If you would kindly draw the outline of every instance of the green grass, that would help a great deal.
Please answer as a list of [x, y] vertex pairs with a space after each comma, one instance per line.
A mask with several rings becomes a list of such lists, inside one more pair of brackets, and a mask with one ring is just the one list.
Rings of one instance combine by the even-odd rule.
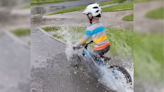
[[[65, 31], [66, 30], [70, 32], [68, 33], [64, 33], [64, 31], [62, 35], [62, 32], [57, 33], [56, 32], [53, 36], [58, 38], [64, 41], [69, 40], [70, 39], [72, 43], [76, 43], [77, 39], [80, 39], [83, 35], [86, 29], [86, 27], [68, 27], [70, 28], [61, 27], [60, 30], [64, 30]], [[72, 34], [71, 35], [71, 36], [68, 35]], [[69, 37], [68, 38], [68, 36], [69, 36]]]
[[30, 29], [26, 29], [20, 28], [21, 29], [12, 30], [11, 32], [17, 36], [29, 36], [30, 34]]
[[163, 65], [164, 57], [163, 50], [164, 52], [163, 43], [164, 35], [162, 34], [141, 34], [137, 33], [139, 34], [135, 34], [134, 39], [134, 45], [135, 43], [133, 50], [134, 48], [134, 55], [133, 53], [134, 61], [134, 72], [135, 76], [140, 78], [145, 79], [152, 80], [152, 79], [161, 81], [163, 72], [162, 65]]
[[133, 21], [133, 14], [129, 14], [131, 15], [128, 15], [122, 18], [122, 20], [131, 21]]
[[119, 2], [122, 2], [126, 0], [111, 0], [109, 1], [99, 3], [100, 6], [111, 4]]
[[[88, 5], [83, 5], [85, 6], [80, 6], [66, 9], [54, 12], [50, 13], [49, 15], [59, 14], [63, 14], [64, 13], [76, 11], [85, 9], [87, 6]], [[125, 1], [126, 0], [112, 0], [110, 1], [98, 3], [102, 6], [103, 5], [112, 4], [113, 3]]]
[[[132, 58], [132, 54], [133, 40], [132, 41], [133, 35], [133, 31], [127, 30], [111, 29], [107, 29], [105, 30], [109, 41], [110, 41], [111, 45], [111, 47], [110, 52], [114, 55], [122, 57], [128, 57]], [[67, 28], [61, 28], [60, 31], [64, 31], [63, 33], [65, 34], [60, 33], [60, 32], [56, 34], [54, 34], [54, 36], [60, 39], [65, 41], [69, 40], [70, 42], [74, 44], [78, 42], [80, 38], [84, 35], [86, 28], [87, 27], [71, 27]], [[93, 44], [92, 47], [94, 46]]]
[[63, 36], [60, 34], [55, 33], [53, 36], [59, 39], [63, 39]]
[[31, 0], [31, 5], [37, 5], [50, 3], [57, 3], [66, 1], [68, 0], [37, 0], [39, 1], [35, 0]]
[[132, 0], [135, 2], [143, 2], [154, 1], [158, 1], [156, 0]]
[[20, 8], [23, 9], [27, 9], [31, 7], [31, 4], [28, 4], [22, 7]]
[[129, 2], [127, 2], [116, 5], [111, 6], [103, 8], [102, 7], [103, 12], [106, 12], [117, 11], [130, 10], [134, 9], [133, 8], [133, 1]]
[[41, 3], [52, 2], [65, 1], [67, 0], [31, 0], [31, 3]]
[[146, 13], [145, 17], [157, 19], [164, 19], [164, 7], [162, 7], [148, 12]]
[[60, 27], [43, 27], [45, 28], [41, 28], [48, 32], [49, 31], [56, 31], [60, 29]]
[[49, 15], [59, 14], [63, 14], [64, 13], [76, 11], [80, 10], [85, 9], [86, 6], [77, 6], [79, 7], [75, 7], [62, 10], [50, 13]]
[[[111, 29], [105, 29], [108, 39], [109, 40], [111, 44], [110, 52], [113, 56], [114, 55], [122, 57], [129, 57], [134, 60], [134, 76], [139, 78], [158, 80], [160, 81], [162, 78], [163, 68], [162, 68], [164, 57], [163, 50], [164, 52], [163, 43], [164, 35], [162, 34], [144, 34], [134, 33], [134, 31], [130, 30], [123, 30], [115, 29], [109, 28]], [[68, 28], [61, 28], [60, 33], [53, 35], [59, 39], [66, 41], [69, 41], [74, 44], [78, 42], [80, 38], [84, 35], [86, 27], [72, 27]], [[93, 48], [93, 43], [91, 47]]]
[[108, 38], [109, 42], [110, 40], [111, 45], [110, 52], [114, 55], [122, 57], [127, 57], [132, 58], [133, 50], [132, 51], [133, 43], [133, 38], [134, 32], [130, 30], [126, 30], [114, 29], [106, 29], [106, 34]]

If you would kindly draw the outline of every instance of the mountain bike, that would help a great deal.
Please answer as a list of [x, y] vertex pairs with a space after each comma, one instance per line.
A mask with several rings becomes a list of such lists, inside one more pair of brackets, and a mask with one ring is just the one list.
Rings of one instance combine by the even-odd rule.
[[[115, 80], [123, 80], [122, 82], [126, 83], [127, 84], [132, 85], [132, 79], [130, 75], [124, 67], [120, 67], [119, 65], [113, 65], [109, 66], [105, 63], [102, 62], [109, 62], [111, 58], [103, 56], [97, 58], [95, 59], [97, 60], [93, 59], [93, 56], [91, 52], [87, 49], [89, 44], [93, 43], [93, 41], [91, 41], [89, 42], [79, 48], [81, 49], [82, 47], [82, 52], [79, 51], [77, 54], [79, 55], [77, 55], [80, 60], [92, 73], [95, 77], [95, 78], [99, 79], [103, 77], [104, 75], [104, 71], [103, 73], [104, 69], [103, 71], [102, 68], [108, 70], [107, 72], [111, 74], [110, 79], [112, 75], [112, 78]], [[103, 82], [102, 84], [104, 84], [106, 86]]]

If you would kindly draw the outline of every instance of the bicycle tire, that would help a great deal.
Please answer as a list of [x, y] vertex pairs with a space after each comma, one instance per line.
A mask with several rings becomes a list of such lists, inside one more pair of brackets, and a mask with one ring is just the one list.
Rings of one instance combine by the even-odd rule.
[[119, 71], [125, 76], [126, 80], [126, 82], [130, 84], [131, 86], [132, 84], [132, 79], [130, 75], [125, 68], [115, 65], [111, 66], [108, 68], [115, 70], [117, 69]]

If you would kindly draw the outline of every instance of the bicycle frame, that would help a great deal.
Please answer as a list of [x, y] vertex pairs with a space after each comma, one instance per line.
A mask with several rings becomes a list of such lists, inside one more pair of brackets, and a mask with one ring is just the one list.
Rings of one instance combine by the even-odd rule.
[[[82, 54], [86, 56], [87, 57], [92, 57], [92, 55], [90, 51], [85, 48], [85, 50], [84, 48]], [[102, 64], [98, 59], [97, 61], [98, 65], [102, 65]]]
[[[88, 43], [83, 46], [82, 54], [79, 53], [79, 57], [84, 64], [84, 65], [88, 66], [88, 67], [95, 76], [96, 74], [96, 78], [100, 78], [102, 76], [102, 72], [98, 70], [101, 70], [99, 66], [102, 66], [110, 70], [111, 73], [112, 71], [113, 75], [114, 73], [115, 79], [120, 79], [119, 75], [115, 70], [119, 71], [120, 72], [125, 76], [127, 83], [128, 83], [132, 84], [132, 80], [130, 74], [122, 67], [115, 65], [109, 66], [108, 68], [108, 65], [104, 64], [100, 61], [97, 59], [98, 60], [94, 60], [92, 57], [92, 53], [87, 49], [88, 45], [92, 43], [94, 41], [92, 41]], [[93, 59], [88, 61], [87, 60], [87, 59]]]

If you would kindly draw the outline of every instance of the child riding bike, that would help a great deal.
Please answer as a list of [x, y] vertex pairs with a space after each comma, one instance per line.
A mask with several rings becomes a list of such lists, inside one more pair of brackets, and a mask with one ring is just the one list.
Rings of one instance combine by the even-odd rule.
[[96, 59], [100, 57], [104, 57], [102, 56], [109, 51], [110, 47], [110, 43], [107, 38], [104, 27], [103, 26], [99, 21], [99, 18], [101, 18], [102, 10], [100, 6], [98, 5], [100, 4], [95, 3], [93, 4], [88, 5], [83, 13], [87, 15], [88, 21], [88, 23], [89, 21], [91, 25], [88, 26], [86, 30], [85, 35], [81, 38], [79, 42], [73, 46], [73, 48], [74, 50], [79, 48], [81, 45], [85, 44], [86, 41], [91, 37], [93, 41], [95, 44], [95, 45], [93, 53], [93, 58]]

